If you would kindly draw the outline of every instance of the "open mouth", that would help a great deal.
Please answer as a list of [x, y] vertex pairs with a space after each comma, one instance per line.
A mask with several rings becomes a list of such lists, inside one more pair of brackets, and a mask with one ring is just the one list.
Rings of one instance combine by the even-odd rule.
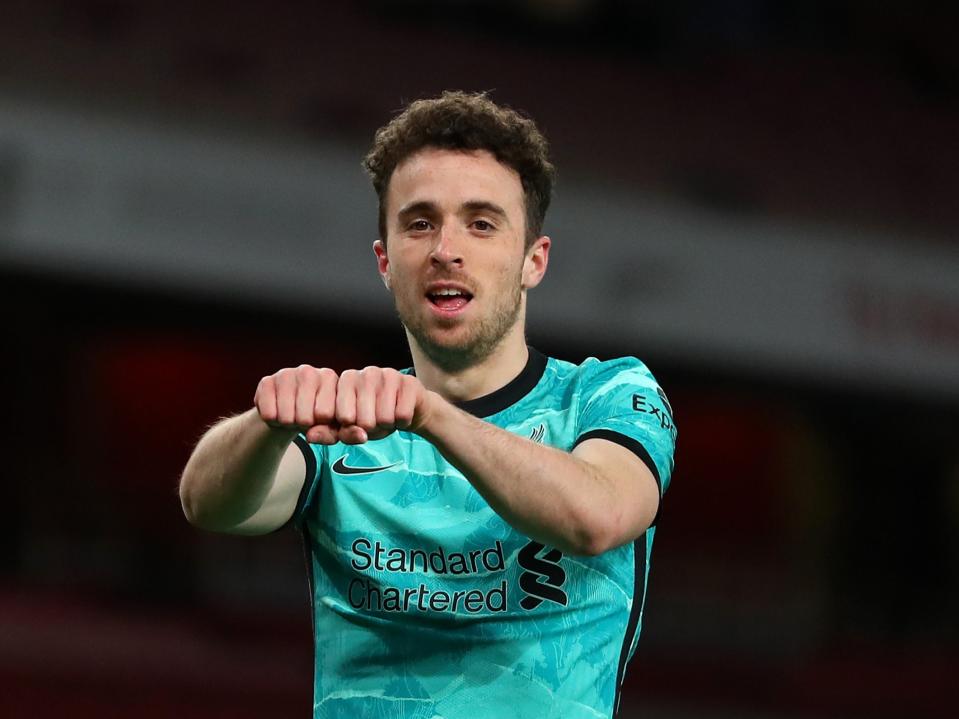
[[426, 296], [429, 302], [435, 307], [443, 312], [454, 313], [463, 309], [471, 300], [473, 296], [468, 291], [456, 288], [441, 288], [427, 292]]

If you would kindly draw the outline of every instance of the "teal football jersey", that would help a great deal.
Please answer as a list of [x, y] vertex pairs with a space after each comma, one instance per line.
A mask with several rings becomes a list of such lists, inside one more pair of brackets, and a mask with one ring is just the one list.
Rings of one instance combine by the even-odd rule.
[[[554, 717], [572, 719], [615, 716], [625, 668], [635, 649], [640, 632], [655, 526], [635, 541], [595, 557], [572, 556], [528, 538], [507, 524], [435, 447], [414, 433], [397, 431], [385, 438], [358, 446], [308, 444], [301, 435], [296, 441], [307, 460], [308, 475], [293, 521], [303, 533], [307, 547], [315, 638], [315, 718], [450, 719]], [[650, 469], [663, 493], [671, 477], [676, 431], [669, 402], [647, 367], [634, 358], [601, 361], [591, 358], [577, 366], [533, 351], [523, 372], [501, 390], [458, 406], [505, 430], [566, 451], [592, 436], [616, 442], [636, 453]]]

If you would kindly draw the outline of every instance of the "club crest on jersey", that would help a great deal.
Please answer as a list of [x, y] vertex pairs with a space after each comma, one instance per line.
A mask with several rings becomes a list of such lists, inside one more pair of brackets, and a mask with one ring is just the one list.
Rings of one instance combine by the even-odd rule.
[[536, 427], [532, 429], [528, 439], [541, 444], [545, 435], [546, 429], [544, 424], [541, 424]]

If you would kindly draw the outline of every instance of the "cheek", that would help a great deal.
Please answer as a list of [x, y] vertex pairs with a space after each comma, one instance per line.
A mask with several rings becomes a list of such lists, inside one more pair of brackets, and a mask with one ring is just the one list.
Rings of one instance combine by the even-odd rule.
[[507, 261], [502, 263], [500, 273], [504, 278], [510, 282], [515, 282], [522, 279], [525, 273], [526, 264], [525, 259], [525, 254], [518, 257], [514, 256]]
[[409, 252], [398, 252], [391, 253], [390, 268], [390, 272], [395, 281], [409, 277], [415, 274], [413, 267], [414, 258], [411, 257]]
[[402, 261], [397, 263], [391, 264], [391, 289], [395, 296], [407, 299], [417, 297], [420, 293], [420, 284], [416, 270]]

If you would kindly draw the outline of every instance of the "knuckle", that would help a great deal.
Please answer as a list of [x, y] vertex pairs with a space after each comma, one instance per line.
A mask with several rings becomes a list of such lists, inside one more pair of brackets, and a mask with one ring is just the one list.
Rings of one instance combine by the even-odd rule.
[[284, 386], [289, 384], [293, 381], [295, 381], [295, 370], [291, 368], [283, 368], [278, 371], [272, 376], [274, 383], [278, 386]]
[[254, 403], [258, 403], [261, 399], [263, 395], [272, 391], [273, 385], [272, 377], [263, 377], [258, 383], [254, 395]]
[[382, 371], [380, 368], [373, 366], [366, 366], [359, 374], [364, 384], [368, 386], [373, 386], [379, 384], [382, 378]]
[[307, 384], [315, 382], [316, 374], [315, 368], [310, 365], [302, 364], [297, 366], [293, 372], [297, 382], [301, 384]]

